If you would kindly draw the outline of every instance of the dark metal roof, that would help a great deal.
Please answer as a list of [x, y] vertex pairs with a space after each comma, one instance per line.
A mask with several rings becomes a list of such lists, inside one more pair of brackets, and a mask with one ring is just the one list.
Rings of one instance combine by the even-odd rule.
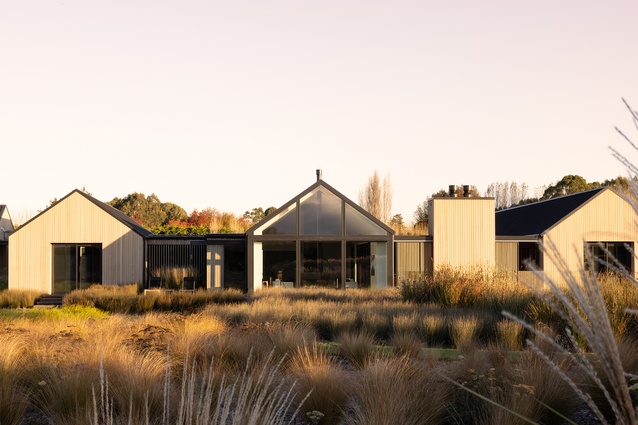
[[606, 187], [604, 188], [599, 188], [538, 202], [502, 210], [496, 212], [496, 236], [528, 236], [541, 235], [554, 226], [566, 218], [598, 194], [604, 190], [612, 190]]

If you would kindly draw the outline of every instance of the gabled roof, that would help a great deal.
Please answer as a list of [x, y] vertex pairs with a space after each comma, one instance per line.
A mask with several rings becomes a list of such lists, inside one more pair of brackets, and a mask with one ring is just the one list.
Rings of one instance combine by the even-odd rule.
[[540, 236], [569, 216], [604, 190], [611, 190], [610, 188], [604, 187], [573, 194], [520, 206], [514, 207], [496, 212], [496, 236]]
[[377, 225], [390, 234], [395, 234], [394, 230], [379, 220], [331, 186], [322, 179], [318, 179], [316, 182], [272, 213], [251, 227], [246, 232], [246, 234], [253, 234], [258, 229], [265, 226], [270, 222], [276, 219], [280, 214], [285, 211], [299, 200], [303, 198], [308, 194], [320, 187], [324, 188], [342, 200]]
[[22, 225], [16, 232], [27, 226], [31, 222], [35, 220], [50, 209], [55, 207], [57, 204], [62, 202], [76, 192], [106, 212], [138, 234], [143, 237], [148, 237], [154, 234], [148, 230], [127, 215], [113, 207], [106, 204], [89, 195], [81, 190], [75, 189], [57, 202], [56, 204], [46, 209]]

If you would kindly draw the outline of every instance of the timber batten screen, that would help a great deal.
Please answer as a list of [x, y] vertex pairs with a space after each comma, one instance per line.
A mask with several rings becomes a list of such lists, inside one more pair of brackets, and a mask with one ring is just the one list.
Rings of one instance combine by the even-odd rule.
[[190, 241], [186, 240], [182, 243], [176, 243], [173, 241], [149, 241], [147, 248], [147, 256], [149, 275], [154, 277], [158, 277], [164, 274], [175, 274], [180, 281], [182, 276], [189, 276], [195, 277], [195, 284], [197, 288], [202, 287], [206, 287], [206, 278], [207, 274], [206, 265], [206, 245], [190, 243]]

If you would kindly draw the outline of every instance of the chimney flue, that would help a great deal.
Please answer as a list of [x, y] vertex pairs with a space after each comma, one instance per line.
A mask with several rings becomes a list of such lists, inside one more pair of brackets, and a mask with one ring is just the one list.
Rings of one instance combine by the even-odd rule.
[[322, 171], [321, 169], [317, 169], [316, 171], [317, 181], [323, 180], [322, 179]]
[[449, 185], [449, 196], [452, 197], [456, 197], [456, 186], [454, 185]]

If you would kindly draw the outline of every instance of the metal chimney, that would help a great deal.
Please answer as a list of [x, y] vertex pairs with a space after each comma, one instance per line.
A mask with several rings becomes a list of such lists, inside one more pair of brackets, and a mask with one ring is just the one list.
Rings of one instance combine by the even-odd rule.
[[323, 180], [322, 179], [322, 171], [321, 169], [317, 169], [316, 171], [317, 181]]
[[470, 186], [468, 185], [463, 185], [463, 197], [466, 197], [464, 198], [470, 197]]
[[452, 197], [456, 197], [456, 186], [454, 185], [449, 185], [449, 196]]

